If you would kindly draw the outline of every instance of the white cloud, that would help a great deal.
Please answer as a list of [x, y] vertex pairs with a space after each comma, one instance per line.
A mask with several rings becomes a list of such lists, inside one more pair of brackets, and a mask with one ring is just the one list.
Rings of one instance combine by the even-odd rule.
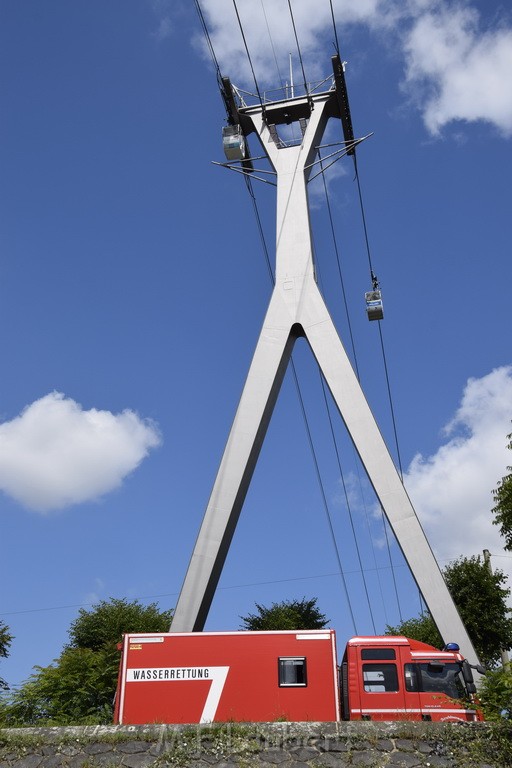
[[[491, 509], [493, 505], [492, 492], [500, 478], [505, 475], [512, 458], [507, 447], [507, 434], [511, 432], [512, 404], [512, 366], [498, 368], [482, 378], [468, 380], [457, 412], [444, 431], [447, 441], [431, 456], [416, 455], [404, 478], [405, 484], [441, 566], [458, 557], [481, 554], [485, 547], [494, 555], [504, 556], [503, 545], [498, 529], [492, 522]], [[492, 565], [509, 574], [509, 582], [512, 587], [512, 559], [497, 559]]]
[[492, 123], [506, 136], [512, 135], [512, 29], [503, 27], [487, 31], [481, 31], [479, 14], [474, 8], [441, 6], [436, 13], [426, 13], [417, 18], [405, 39], [406, 73], [406, 86], [421, 100], [424, 120], [429, 131], [436, 135], [444, 125], [454, 120], [474, 121], [483, 120]]
[[[237, 6], [247, 45], [260, 87], [270, 86], [277, 87], [281, 76], [283, 82], [289, 80], [289, 52], [294, 58], [294, 78], [297, 83], [302, 80], [293, 25], [287, 0], [273, 0], [262, 3], [251, 0], [237, 0]], [[239, 23], [232, 0], [202, 0], [201, 4], [214, 49], [224, 73], [230, 76], [234, 83], [254, 91], [254, 84]], [[329, 3], [315, 0], [294, 0], [292, 7], [295, 27], [306, 69], [306, 77], [310, 81], [329, 73], [330, 57], [334, 52], [332, 44], [334, 37], [331, 12]], [[389, 18], [389, 8], [396, 4], [391, 0], [360, 0], [356, 3], [351, 0], [339, 0], [334, 4], [336, 16], [345, 24], [364, 23], [373, 26], [383, 24]]]
[[[486, 30], [477, 9], [461, 0], [360, 0], [338, 0], [333, 3], [337, 28], [342, 43], [350, 25], [363, 25], [375, 31], [386, 31], [380, 38], [404, 63], [404, 86], [422, 114], [427, 129], [434, 135], [444, 126], [455, 120], [470, 121], [484, 120], [492, 124], [505, 136], [512, 135], [512, 27], [504, 23]], [[266, 1], [238, 0], [237, 7], [260, 90], [269, 87], [277, 87], [289, 79], [288, 54], [292, 52], [294, 59], [294, 78], [298, 85], [302, 80], [294, 33], [287, 0]], [[201, 4], [215, 52], [223, 72], [237, 85], [254, 92], [255, 86], [238, 21], [232, 0], [202, 0]], [[328, 74], [334, 38], [330, 3], [316, 0], [294, 0], [292, 7], [307, 80], [314, 81]], [[200, 40], [205, 56], [210, 57], [204, 42]]]
[[105, 591], [105, 584], [103, 580], [98, 577], [94, 578], [94, 590], [87, 593], [84, 597], [82, 601], [83, 605], [93, 605], [99, 603], [102, 598], [101, 596]]
[[151, 0], [151, 6], [158, 22], [158, 28], [152, 33], [154, 38], [159, 42], [161, 42], [167, 39], [172, 35], [174, 28], [172, 21], [171, 12], [173, 10], [171, 6], [171, 0]]
[[173, 26], [171, 21], [169, 17], [165, 17], [159, 20], [158, 27], [153, 36], [160, 42], [170, 37], [173, 30]]
[[0, 424], [0, 489], [29, 509], [41, 512], [59, 509], [96, 498], [120, 486], [124, 478], [136, 468], [147, 455], [150, 449], [158, 446], [161, 440], [157, 427], [152, 421], [142, 420], [134, 411], [126, 410], [119, 414], [93, 409], [85, 411], [78, 403], [55, 391], [27, 406], [20, 415], [10, 421]]

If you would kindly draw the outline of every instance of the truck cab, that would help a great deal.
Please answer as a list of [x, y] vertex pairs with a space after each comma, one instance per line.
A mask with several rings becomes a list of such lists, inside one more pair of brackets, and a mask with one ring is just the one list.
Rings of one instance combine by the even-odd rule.
[[474, 700], [475, 689], [469, 665], [463, 658], [455, 644], [447, 647], [454, 649], [440, 651], [427, 644], [400, 636], [375, 636], [371, 637], [353, 637], [347, 644], [340, 669], [340, 686], [343, 719], [381, 720], [474, 721], [483, 719]]

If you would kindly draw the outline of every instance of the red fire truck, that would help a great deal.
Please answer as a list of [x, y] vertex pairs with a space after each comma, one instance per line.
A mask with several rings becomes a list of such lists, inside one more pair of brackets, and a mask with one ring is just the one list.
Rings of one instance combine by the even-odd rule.
[[337, 665], [335, 632], [331, 630], [305, 631], [143, 634], [126, 634], [123, 642], [114, 718], [120, 724], [238, 722], [370, 720], [405, 720], [472, 721], [482, 719], [478, 709], [471, 704], [476, 691], [470, 667], [455, 644], [443, 651], [404, 637], [354, 637], [347, 644], [341, 665]]

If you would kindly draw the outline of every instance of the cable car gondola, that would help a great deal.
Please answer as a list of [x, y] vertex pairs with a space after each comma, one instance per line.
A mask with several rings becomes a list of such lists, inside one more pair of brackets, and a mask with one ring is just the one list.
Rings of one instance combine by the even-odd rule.
[[383, 319], [383, 306], [382, 297], [377, 277], [374, 274], [372, 269], [371, 274], [373, 286], [372, 290], [365, 293], [366, 309], [368, 317], [370, 321]]
[[222, 131], [224, 152], [227, 160], [230, 161], [244, 160], [246, 156], [246, 145], [244, 136], [240, 125], [230, 125], [223, 127]]
[[373, 290], [365, 293], [367, 315], [370, 321], [383, 319], [383, 304], [380, 290]]

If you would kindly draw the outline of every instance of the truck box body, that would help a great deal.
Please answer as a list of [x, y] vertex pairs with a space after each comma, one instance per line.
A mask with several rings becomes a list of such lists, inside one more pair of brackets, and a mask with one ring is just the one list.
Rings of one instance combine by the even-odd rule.
[[279, 720], [298, 721], [335, 721], [339, 719], [339, 702], [335, 634], [333, 630], [311, 630], [307, 631], [199, 633], [129, 634], [124, 636], [115, 711], [115, 722], [123, 724], [165, 723], [171, 724], [237, 721], [268, 722]]

